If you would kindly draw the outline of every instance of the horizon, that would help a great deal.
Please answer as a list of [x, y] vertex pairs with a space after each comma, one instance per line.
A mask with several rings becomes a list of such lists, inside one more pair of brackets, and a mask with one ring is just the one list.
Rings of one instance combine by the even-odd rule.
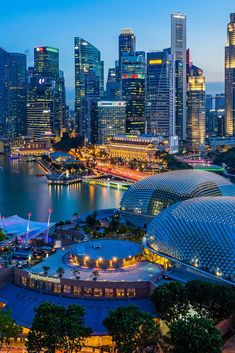
[[[50, 46], [58, 48], [60, 52], [60, 69], [64, 71], [66, 88], [68, 92], [74, 89], [74, 55], [73, 42], [75, 36], [79, 36], [90, 42], [101, 51], [101, 57], [104, 62], [106, 79], [108, 68], [114, 67], [114, 62], [118, 57], [118, 36], [122, 28], [132, 28], [136, 36], [137, 44], [137, 50], [143, 50], [147, 52], [151, 50], [160, 50], [170, 46], [170, 15], [174, 12], [184, 12], [187, 16], [187, 45], [190, 49], [194, 64], [203, 68], [206, 77], [207, 87], [207, 93], [220, 93], [224, 80], [224, 49], [226, 42], [226, 27], [229, 20], [230, 13], [235, 11], [233, 1], [227, 0], [225, 5], [218, 0], [207, 0], [206, 5], [194, 0], [189, 3], [185, 0], [159, 1], [157, 4], [155, 0], [129, 0], [127, 4], [124, 0], [120, 0], [117, 8], [115, 0], [81, 0], [78, 4], [76, 0], [62, 1], [58, 4], [55, 0], [50, 1], [50, 4], [32, 4], [29, 0], [25, 0], [23, 4], [13, 0], [10, 10], [8, 5], [3, 4], [0, 19], [0, 30], [4, 34], [0, 46], [10, 52], [26, 53], [29, 67], [33, 62], [33, 48], [39, 46]], [[208, 16], [208, 14], [213, 7], [213, 16]], [[107, 28], [113, 28], [107, 32]], [[138, 17], [140, 12], [142, 16]]]

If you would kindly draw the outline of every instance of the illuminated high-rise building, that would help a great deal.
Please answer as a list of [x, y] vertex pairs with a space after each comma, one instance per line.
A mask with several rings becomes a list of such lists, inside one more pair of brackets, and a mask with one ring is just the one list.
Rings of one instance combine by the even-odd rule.
[[108, 70], [108, 74], [106, 88], [106, 99], [112, 101], [117, 101], [121, 99], [121, 87], [119, 79], [118, 81], [118, 76], [117, 65], [115, 68], [111, 68]]
[[175, 109], [176, 131], [176, 135], [178, 136], [181, 143], [186, 139], [187, 113], [186, 108], [186, 96], [187, 86], [186, 65], [187, 67], [186, 58], [186, 15], [179, 13], [175, 13], [171, 15], [171, 54], [173, 54], [175, 62]]
[[0, 48], [0, 136], [10, 138], [26, 135], [27, 131], [27, 113], [26, 109], [27, 97], [27, 85], [26, 62], [26, 55], [17, 53], [9, 53]]
[[175, 113], [174, 80], [174, 61], [173, 56], [166, 51], [147, 52], [147, 65], [146, 88], [146, 116], [151, 134], [160, 135], [168, 137], [175, 135]]
[[188, 74], [188, 79], [187, 102], [188, 124], [187, 128], [188, 136], [188, 145], [190, 150], [194, 152], [198, 152], [203, 150], [205, 145], [205, 128], [206, 124], [205, 111], [205, 78], [201, 69], [197, 67], [192, 65]]
[[101, 144], [106, 143], [108, 139], [116, 135], [125, 134], [126, 130], [126, 103], [122, 101], [99, 101], [98, 104], [98, 142]]
[[121, 60], [121, 80], [122, 100], [126, 102], [126, 132], [129, 133], [141, 134], [145, 132], [145, 72], [146, 68], [145, 57], [145, 52], [141, 51], [134, 52], [128, 53], [123, 53]]
[[119, 36], [119, 60], [123, 54], [124, 53], [128, 53], [137, 51], [136, 50], [136, 38], [134, 33], [132, 29], [122, 29], [122, 30]]
[[[76, 130], [81, 136], [86, 137], [91, 135], [91, 131], [87, 131], [87, 127], [92, 126], [92, 118], [89, 114], [89, 109], [93, 110], [93, 108], [88, 106], [90, 100], [92, 107], [97, 99], [103, 97], [104, 91], [104, 70], [103, 61], [101, 61], [101, 56], [100, 52], [97, 48], [87, 41], [79, 37], [75, 37], [74, 41], [75, 63], [75, 111], [76, 117], [75, 126]], [[97, 81], [98, 83], [98, 92], [97, 92]]]
[[230, 13], [230, 21], [227, 26], [227, 44], [225, 48], [225, 120], [226, 134], [229, 136], [235, 136], [235, 13]]
[[28, 134], [33, 137], [43, 137], [46, 135], [54, 135], [61, 136], [63, 114], [63, 109], [62, 105], [64, 104], [61, 92], [62, 86], [62, 78], [60, 77], [59, 64], [59, 50], [51, 47], [37, 47], [34, 51], [34, 70], [29, 77], [28, 92], [27, 115]]

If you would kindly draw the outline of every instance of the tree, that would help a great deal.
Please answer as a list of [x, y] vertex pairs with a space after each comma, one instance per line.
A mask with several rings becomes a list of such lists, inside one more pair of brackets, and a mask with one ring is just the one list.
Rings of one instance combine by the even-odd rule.
[[50, 267], [45, 265], [45, 266], [42, 267], [44, 274], [45, 275], [47, 275], [49, 270], [50, 270]]
[[59, 277], [63, 277], [63, 276], [65, 272], [65, 271], [62, 267], [58, 267], [56, 271], [56, 272]]
[[214, 283], [207, 283], [209, 282], [195, 280], [187, 283], [185, 287], [187, 299], [192, 307], [197, 313], [200, 317], [207, 317], [213, 320], [214, 324], [229, 318], [235, 313], [235, 293], [233, 289], [228, 286], [224, 286]]
[[85, 339], [91, 335], [92, 331], [90, 328], [85, 326], [84, 321], [84, 310], [81, 306], [75, 305], [69, 305], [66, 310], [66, 314], [63, 321], [64, 337], [64, 342], [63, 347], [66, 353], [79, 352], [85, 344]]
[[104, 320], [104, 324], [106, 327], [109, 335], [111, 335], [114, 342], [119, 353], [128, 353], [157, 352], [158, 350], [158, 342], [160, 334], [158, 325], [150, 314], [145, 312], [140, 311], [140, 309], [136, 306], [130, 305], [126, 307], [120, 307], [115, 310], [110, 311], [109, 316]]
[[184, 285], [178, 282], [172, 282], [167, 284], [166, 284], [156, 288], [153, 292], [151, 298], [156, 308], [157, 312], [160, 316], [162, 320], [166, 321], [166, 323], [170, 323], [178, 319], [187, 315], [189, 308], [185, 293], [185, 289]]
[[4, 232], [2, 232], [4, 231], [0, 229], [0, 242], [5, 240], [6, 238], [6, 236]]
[[83, 308], [77, 305], [69, 305], [66, 309], [65, 307], [49, 303], [43, 303], [36, 309], [36, 313], [31, 330], [28, 335], [28, 339], [26, 344], [28, 353], [39, 353], [42, 351], [46, 353], [54, 353], [59, 350], [62, 350], [67, 353], [77, 352], [84, 346], [85, 340], [91, 333], [91, 329], [84, 325], [84, 312]]
[[173, 353], [220, 353], [221, 351], [222, 340], [218, 330], [214, 327], [212, 321], [205, 318], [190, 317], [185, 320], [182, 319], [172, 323], [170, 326], [170, 336], [171, 342], [173, 346]]
[[0, 310], [0, 351], [4, 345], [6, 346], [10, 346], [9, 348], [11, 347], [11, 343], [12, 339], [16, 338], [22, 331], [22, 328], [16, 324], [15, 319], [14, 321], [11, 317], [11, 311]]
[[63, 320], [65, 316], [65, 307], [46, 302], [42, 304], [35, 310], [36, 314], [34, 318], [31, 330], [28, 335], [28, 339], [26, 344], [28, 353], [38, 353], [43, 350], [47, 353], [54, 353], [58, 350], [63, 346], [63, 339], [64, 335], [63, 328]]
[[79, 272], [78, 268], [74, 267], [72, 271], [73, 272], [73, 276], [77, 279], [81, 278], [80, 277], [80, 270]]

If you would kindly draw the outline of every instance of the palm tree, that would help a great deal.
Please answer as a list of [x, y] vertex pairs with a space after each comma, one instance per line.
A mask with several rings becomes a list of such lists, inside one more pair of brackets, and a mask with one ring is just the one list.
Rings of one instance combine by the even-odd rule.
[[80, 272], [75, 266], [72, 271], [73, 271], [73, 274], [76, 279], [79, 279], [80, 277]]
[[45, 277], [47, 275], [49, 270], [50, 270], [50, 267], [45, 265], [42, 267]]
[[59, 277], [63, 277], [63, 276], [65, 272], [63, 268], [62, 267], [58, 267], [56, 271], [56, 272]]
[[96, 270], [94, 270], [91, 275], [90, 277], [95, 281], [100, 277], [99, 272]]

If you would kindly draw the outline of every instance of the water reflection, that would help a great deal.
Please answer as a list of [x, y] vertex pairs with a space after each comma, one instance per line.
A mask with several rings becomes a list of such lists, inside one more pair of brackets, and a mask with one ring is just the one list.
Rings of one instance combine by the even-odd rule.
[[0, 212], [5, 216], [17, 214], [23, 217], [27, 217], [28, 211], [32, 212], [32, 219], [40, 221], [46, 221], [48, 213], [48, 207], [53, 209], [52, 218], [53, 221], [64, 220], [69, 219], [73, 213], [77, 212], [79, 213], [100, 208], [118, 207], [123, 191], [110, 188], [106, 188], [98, 185], [90, 185], [86, 183], [82, 184], [71, 185], [67, 187], [57, 185], [51, 186], [47, 185], [46, 177], [38, 177], [35, 175], [43, 173], [37, 163], [28, 163], [17, 160], [13, 160], [9, 161], [6, 157], [0, 156]]

